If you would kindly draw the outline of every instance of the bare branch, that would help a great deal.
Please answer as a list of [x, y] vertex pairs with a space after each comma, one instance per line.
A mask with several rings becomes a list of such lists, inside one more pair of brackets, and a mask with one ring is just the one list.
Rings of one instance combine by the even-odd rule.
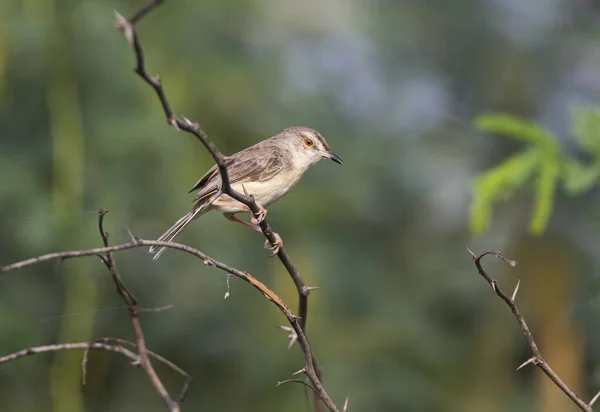
[[49, 352], [53, 352], [67, 350], [97, 350], [118, 353], [128, 358], [134, 362], [138, 361], [138, 355], [130, 350], [120, 345], [111, 345], [100, 342], [77, 342], [75, 343], [67, 343], [47, 345], [32, 347], [0, 357], [0, 364], [6, 363], [27, 356]]
[[[180, 250], [195, 256], [205, 262], [210, 262], [209, 266], [213, 266], [241, 279], [250, 284], [277, 307], [286, 317], [292, 328], [297, 335], [300, 346], [304, 352], [306, 365], [305, 364], [306, 373], [323, 401], [331, 411], [338, 411], [336, 405], [330, 398], [322, 384], [314, 366], [311, 348], [298, 319], [278, 295], [261, 282], [249, 274], [220, 262], [198, 250], [186, 245], [175, 243], [141, 239], [136, 237], [131, 242], [99, 248], [52, 253], [35, 257], [8, 265], [0, 267], [0, 274], [21, 269], [32, 265], [54, 260], [62, 260], [79, 257], [90, 256], [106, 256], [115, 252], [142, 247], [155, 246], [163, 246], [173, 249]], [[125, 296], [133, 297], [130, 292], [125, 291]], [[112, 279], [120, 279], [118, 273]]]
[[[72, 349], [84, 349], [84, 355], [82, 361], [82, 384], [86, 383], [88, 354], [89, 350], [101, 350], [118, 352], [132, 359], [135, 365], [140, 365], [147, 375], [155, 388], [171, 411], [176, 412], [180, 411], [179, 403], [183, 400], [191, 379], [190, 375], [165, 358], [147, 349], [139, 317], [139, 311], [155, 311], [164, 310], [169, 307], [153, 309], [141, 309], [136, 298], [127, 288], [120, 277], [113, 254], [117, 250], [124, 250], [131, 247], [120, 248], [110, 247], [108, 241], [109, 235], [103, 229], [104, 217], [108, 211], [99, 210], [98, 225], [99, 231], [105, 247], [86, 251], [49, 254], [0, 268], [0, 274], [34, 264], [56, 259], [62, 261], [68, 258], [86, 256], [98, 256], [110, 272], [118, 293], [125, 301], [136, 337], [136, 343], [116, 338], [102, 338], [91, 342], [79, 343], [66, 343], [29, 348], [0, 358], [0, 363], [16, 359], [28, 355], [50, 351], [58, 351]], [[184, 376], [185, 382], [177, 401], [173, 400], [154, 370], [150, 361], [150, 356]], [[137, 354], [123, 346], [127, 345], [137, 349]], [[136, 239], [132, 237], [132, 245], [137, 245]], [[118, 345], [110, 345], [114, 341]]]
[[[106, 252], [105, 257], [103, 261], [108, 268], [118, 292], [125, 302], [128, 308], [130, 318], [136, 338], [136, 345], [139, 355], [139, 362], [155, 389], [159, 394], [169, 409], [173, 412], [180, 412], [180, 404], [172, 398], [153, 367], [148, 351], [139, 317], [139, 307], [137, 298], [130, 292], [121, 279], [115, 260], [113, 252]], [[99, 229], [105, 248], [109, 247], [108, 234], [103, 227], [104, 217], [107, 212], [101, 209], [99, 212]], [[187, 380], [184, 389], [188, 383]]]
[[[152, 87], [161, 103], [167, 122], [177, 130], [182, 130], [191, 134], [198, 138], [209, 152], [216, 163], [221, 177], [222, 184], [221, 191], [226, 194], [246, 205], [252, 212], [255, 218], [259, 218], [261, 214], [261, 209], [252, 196], [239, 193], [231, 187], [226, 164], [226, 158], [209, 138], [198, 122], [193, 122], [182, 115], [181, 119], [176, 116], [168, 100], [159, 78], [151, 76], [146, 70], [143, 50], [136, 31], [135, 26], [146, 14], [163, 2], [163, 0], [155, 0], [139, 10], [131, 19], [126, 19], [117, 13], [115, 27], [123, 32], [135, 57], [135, 71], [146, 83]], [[298, 314], [300, 327], [305, 332], [308, 315], [308, 297], [311, 290], [305, 283], [283, 247], [279, 247], [277, 255], [295, 284], [298, 294], [299, 303]], [[266, 219], [261, 219], [259, 225], [265, 237], [274, 247], [277, 243], [277, 237]], [[312, 354], [305, 353], [306, 358], [310, 357], [313, 363], [312, 367], [320, 381], [322, 374], [319, 363]]]
[[[135, 29], [135, 24], [152, 9], [161, 4], [164, 0], [156, 0], [143, 8], [130, 19], [126, 19], [117, 13], [115, 27], [123, 32], [134, 54], [136, 63], [134, 70], [142, 79], [154, 89], [162, 105], [168, 124], [179, 130], [187, 132], [198, 138], [209, 152], [217, 164], [222, 180], [222, 192], [248, 206], [257, 219], [260, 214], [260, 209], [253, 197], [249, 195], [240, 193], [233, 190], [230, 184], [227, 168], [225, 164], [226, 157], [220, 151], [197, 122], [193, 122], [183, 116], [180, 120], [175, 114], [169, 102], [160, 80], [148, 74], [146, 70], [143, 50]], [[278, 250], [277, 255], [291, 277], [297, 289], [299, 297], [299, 307], [298, 314], [301, 319], [301, 326], [305, 330], [308, 311], [308, 296], [311, 290], [305, 283], [284, 248], [282, 247]], [[271, 244], [275, 245], [277, 240], [273, 231], [267, 220], [263, 219], [259, 224], [264, 235]]]
[[[190, 375], [171, 361], [152, 351], [147, 350], [148, 355], [184, 377], [185, 381], [184, 385], [177, 399], [177, 403], [182, 403], [189, 388], [189, 385], [193, 377]], [[91, 344], [96, 343], [100, 343], [109, 344], [113, 342], [117, 343], [121, 346], [128, 346], [137, 349], [138, 347], [136, 343], [121, 338], [111, 337], [102, 337], [94, 340]], [[88, 362], [84, 354], [84, 361], [81, 365], [85, 372], [84, 362]], [[139, 362], [139, 356], [137, 360]]]
[[[502, 299], [512, 312], [520, 327], [522, 332], [526, 339], [532, 354], [531, 358], [524, 362], [518, 369], [520, 369], [527, 365], [532, 364], [540, 368], [554, 383], [563, 392], [583, 411], [589, 412], [593, 412], [591, 404], [587, 404], [568, 387], [551, 368], [544, 359], [526, 322], [515, 302], [518, 285], [514, 292], [512, 297], [505, 294], [498, 286], [495, 279], [489, 276], [483, 267], [481, 261], [483, 257], [490, 255], [497, 257], [513, 267], [517, 265], [517, 261], [507, 259], [499, 252], [485, 252], [478, 256], [467, 248], [470, 253], [479, 273], [490, 285], [498, 297]], [[593, 400], [595, 402], [596, 396]]]
[[289, 383], [296, 383], [304, 385], [309, 388], [314, 392], [316, 396], [320, 397], [324, 402], [326, 401], [325, 399], [321, 398], [321, 395], [317, 389], [310, 384], [304, 380], [298, 379], [288, 379], [286, 380], [277, 382], [276, 386], [280, 386]]

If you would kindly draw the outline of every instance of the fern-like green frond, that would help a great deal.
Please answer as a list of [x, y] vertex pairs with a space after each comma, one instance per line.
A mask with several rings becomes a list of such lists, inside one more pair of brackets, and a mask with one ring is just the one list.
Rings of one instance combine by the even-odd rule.
[[584, 150], [598, 158], [600, 158], [600, 107], [577, 107], [573, 109], [572, 132], [579, 145]]
[[475, 125], [478, 131], [497, 134], [509, 137], [519, 141], [531, 144], [545, 151], [558, 152], [559, 148], [555, 136], [543, 127], [539, 125], [518, 117], [506, 114], [485, 114], [475, 118]]
[[581, 194], [592, 188], [597, 183], [600, 178], [600, 160], [590, 165], [583, 164], [573, 159], [566, 159], [563, 164], [563, 173], [562, 171], [563, 186], [567, 193], [572, 196]]
[[471, 205], [470, 216], [470, 227], [472, 232], [479, 234], [485, 231], [491, 220], [493, 205], [499, 201], [505, 200], [517, 190], [523, 186], [533, 175], [540, 160], [540, 153], [536, 150], [529, 150], [512, 155], [499, 165], [483, 174], [476, 179], [473, 186], [474, 197]]
[[560, 170], [559, 163], [557, 157], [544, 157], [540, 163], [539, 172], [537, 177], [535, 189], [534, 206], [531, 221], [529, 227], [530, 232], [536, 235], [543, 233], [546, 228], [551, 216], [554, 205], [556, 188]]

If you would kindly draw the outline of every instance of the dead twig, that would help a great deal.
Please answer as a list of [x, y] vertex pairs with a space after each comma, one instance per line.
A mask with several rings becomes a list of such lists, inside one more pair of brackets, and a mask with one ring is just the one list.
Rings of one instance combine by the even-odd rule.
[[[118, 293], [123, 299], [128, 309], [129, 315], [136, 339], [136, 345], [139, 356], [139, 364], [146, 374], [154, 387], [161, 397], [169, 409], [173, 412], [180, 412], [180, 402], [173, 399], [160, 379], [153, 367], [147, 347], [139, 317], [140, 310], [137, 298], [130, 292], [121, 279], [115, 260], [113, 252], [109, 251], [104, 254], [103, 262], [110, 272]], [[100, 210], [98, 224], [100, 233], [105, 247], [109, 247], [108, 239], [109, 235], [103, 228], [104, 217], [108, 211]], [[180, 397], [182, 399], [185, 395], [185, 391]], [[184, 387], [187, 387], [187, 380]]]
[[563, 392], [583, 411], [589, 412], [593, 412], [592, 406], [600, 395], [598, 393], [588, 404], [578, 396], [565, 384], [548, 364], [543, 357], [531, 332], [525, 320], [516, 303], [516, 296], [520, 282], [518, 282], [511, 297], [503, 292], [499, 287], [495, 279], [488, 275], [481, 262], [484, 257], [489, 255], [500, 259], [512, 266], [516, 266], [517, 262], [512, 260], [507, 259], [499, 252], [485, 252], [479, 255], [475, 255], [471, 250], [467, 248], [477, 269], [479, 274], [490, 284], [494, 293], [508, 306], [520, 327], [522, 332], [526, 339], [531, 352], [531, 357], [518, 367], [517, 370], [531, 364], [540, 368], [554, 383]]
[[[136, 343], [121, 338], [113, 337], [103, 337], [95, 339], [85, 351], [82, 362], [82, 384], [85, 385], [86, 383], [87, 368], [86, 368], [89, 350], [91, 349], [91, 345], [98, 343], [109, 344], [116, 343], [121, 347], [129, 346], [137, 350], [138, 348]], [[186, 372], [172, 362], [160, 355], [152, 351], [147, 350], [148, 355], [183, 376], [185, 380], [183, 387], [177, 399], [177, 403], [182, 403], [189, 387], [192, 377]], [[139, 363], [139, 357], [134, 361]]]
[[111, 345], [100, 342], [77, 342], [73, 343], [67, 343], [47, 345], [43, 345], [29, 348], [0, 357], [0, 364], [6, 363], [24, 357], [37, 354], [67, 350], [86, 350], [84, 351], [95, 350], [118, 353], [128, 358], [134, 363], [138, 361], [139, 359], [137, 354], [121, 345]]
[[[65, 343], [28, 348], [15, 353], [0, 357], [0, 364], [26, 356], [41, 353], [77, 349], [85, 350], [82, 361], [82, 384], [86, 384], [88, 355], [90, 350], [101, 350], [119, 353], [127, 357], [133, 361], [133, 365], [140, 366], [147, 375], [155, 389], [162, 398], [171, 412], [180, 412], [180, 404], [183, 400], [188, 389], [191, 376], [167, 359], [147, 349], [139, 317], [140, 311], [156, 311], [156, 309], [141, 309], [135, 296], [127, 289], [120, 276], [114, 257], [115, 248], [110, 248], [108, 240], [109, 235], [104, 231], [103, 224], [107, 211], [99, 210], [98, 226], [105, 248], [97, 248], [98, 253], [52, 254], [31, 259], [26, 264], [20, 263], [2, 267], [0, 273], [5, 273], [12, 270], [16, 270], [29, 265], [42, 262], [56, 258], [62, 261], [70, 257], [89, 256], [93, 255], [98, 256], [103, 263], [109, 270], [118, 293], [123, 299], [128, 309], [129, 315], [136, 338], [136, 343], [118, 338], [100, 338], [91, 342]], [[185, 382], [177, 400], [173, 400], [153, 368], [150, 358], [151, 357], [164, 364], [184, 376]], [[137, 353], [125, 347], [126, 346], [136, 349]], [[157, 309], [162, 311], [167, 307]]]

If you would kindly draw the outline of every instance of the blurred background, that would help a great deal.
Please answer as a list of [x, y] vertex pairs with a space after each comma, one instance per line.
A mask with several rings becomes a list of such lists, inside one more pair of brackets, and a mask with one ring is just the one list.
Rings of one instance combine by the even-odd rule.
[[[307, 283], [321, 288], [310, 296], [308, 335], [323, 367], [325, 387], [340, 406], [348, 395], [351, 411], [568, 411], [576, 408], [537, 368], [514, 369], [529, 357], [529, 350], [511, 314], [476, 271], [465, 246], [478, 253], [492, 249], [520, 262], [515, 269], [491, 258], [485, 265], [509, 293], [520, 278], [518, 301], [548, 362], [575, 392], [589, 400], [600, 388], [600, 298], [598, 192], [572, 197], [559, 194], [547, 231], [535, 237], [527, 233], [532, 199], [527, 189], [496, 208], [486, 233], [475, 237], [468, 230], [473, 178], [522, 148], [520, 143], [476, 132], [471, 120], [482, 112], [506, 112], [539, 122], [558, 135], [564, 150], [580, 155], [569, 134], [570, 108], [575, 104], [596, 104], [600, 95], [599, 3], [589, 0], [443, 0], [214, 1], [170, 0], [142, 20], [138, 27], [150, 74], [160, 74], [175, 112], [198, 122], [223, 152], [230, 154], [292, 125], [308, 125], [320, 130], [346, 165], [323, 162], [312, 168], [291, 194], [269, 209], [269, 218]], [[146, 240], [158, 237], [189, 208], [193, 195], [185, 193], [214, 162], [199, 142], [168, 127], [155, 93], [133, 73], [133, 57], [122, 35], [112, 27], [114, 10], [130, 17], [145, 1], [7, 0], [0, 3], [0, 266], [47, 252], [98, 247], [97, 209], [111, 209], [105, 220], [112, 244], [128, 241], [127, 228]], [[232, 278], [228, 300], [225, 275], [180, 252], [169, 250], [155, 263], [142, 248], [116, 255], [122, 277], [146, 308], [174, 304], [170, 311], [141, 314], [148, 347], [173, 361], [194, 377], [183, 410], [222, 411], [306, 411], [305, 391], [299, 385], [274, 386], [301, 368], [303, 359], [298, 346], [288, 352], [286, 334], [273, 326], [286, 321], [276, 308], [245, 283]], [[38, 345], [115, 336], [134, 339], [127, 312], [99, 258], [89, 258], [34, 266], [0, 276], [0, 355]], [[166, 409], [143, 373], [118, 354], [90, 353], [87, 386], [81, 386], [81, 352], [39, 355], [0, 365], [0, 411], [161, 411]], [[282, 265], [262, 249], [262, 235], [209, 213], [177, 239], [258, 277], [296, 309], [297, 293]], [[164, 383], [176, 394], [183, 382], [181, 377], [157, 365]]]

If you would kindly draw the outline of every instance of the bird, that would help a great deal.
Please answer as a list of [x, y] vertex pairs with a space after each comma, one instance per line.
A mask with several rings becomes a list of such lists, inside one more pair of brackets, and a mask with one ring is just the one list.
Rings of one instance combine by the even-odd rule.
[[[260, 212], [256, 218], [246, 205], [221, 192], [221, 177], [216, 164], [198, 180], [188, 193], [197, 191], [190, 211], [182, 217], [169, 229], [159, 237], [158, 241], [170, 242], [186, 228], [192, 221], [213, 210], [220, 212], [228, 220], [242, 224], [257, 231], [261, 231], [259, 224], [264, 220], [267, 212], [265, 208], [282, 198], [297, 184], [308, 168], [326, 157], [342, 166], [343, 160], [332, 152], [325, 138], [315, 129], [304, 126], [297, 126], [287, 128], [268, 138], [225, 158], [224, 164], [226, 165], [231, 186], [235, 191], [253, 196], [259, 208]], [[268, 239], [263, 247], [273, 249], [273, 255], [279, 251], [283, 243], [279, 235], [274, 233], [276, 241], [271, 247]], [[166, 250], [164, 246], [155, 246], [150, 247], [149, 253], [154, 254], [154, 261]], [[237, 218], [236, 213], [249, 212], [250, 222]]]

